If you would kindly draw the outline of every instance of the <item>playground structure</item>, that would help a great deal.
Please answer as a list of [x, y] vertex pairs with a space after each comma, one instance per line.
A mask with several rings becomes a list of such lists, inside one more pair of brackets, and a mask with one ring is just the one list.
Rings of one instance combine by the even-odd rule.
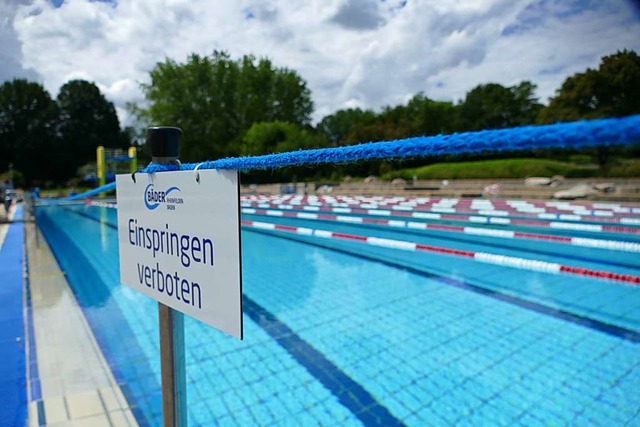
[[99, 146], [96, 151], [97, 157], [97, 168], [96, 173], [98, 180], [99, 186], [104, 186], [107, 181], [107, 176], [113, 176], [112, 182], [117, 173], [127, 172], [118, 166], [124, 163], [129, 163], [128, 173], [132, 173], [137, 171], [137, 151], [136, 147], [129, 147], [126, 154], [124, 150], [116, 148], [115, 149]]

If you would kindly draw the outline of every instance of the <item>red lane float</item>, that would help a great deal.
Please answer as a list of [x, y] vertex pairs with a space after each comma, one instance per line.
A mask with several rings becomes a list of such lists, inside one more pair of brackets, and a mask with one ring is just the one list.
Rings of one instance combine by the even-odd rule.
[[335, 232], [324, 230], [301, 227], [280, 226], [277, 224], [245, 220], [240, 223], [245, 227], [267, 230], [274, 230], [303, 235], [331, 239], [352, 241], [374, 246], [390, 248], [408, 251], [415, 251], [430, 252], [472, 259], [479, 262], [530, 271], [550, 273], [564, 273], [611, 280], [631, 284], [635, 286], [640, 286], [640, 276], [636, 276], [569, 266], [543, 261], [479, 252], [475, 252], [421, 244], [413, 242]]

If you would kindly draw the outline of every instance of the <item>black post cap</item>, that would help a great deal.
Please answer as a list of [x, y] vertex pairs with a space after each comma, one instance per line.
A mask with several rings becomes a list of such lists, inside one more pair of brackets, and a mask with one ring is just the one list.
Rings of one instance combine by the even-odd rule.
[[146, 134], [146, 144], [151, 147], [151, 157], [170, 158], [178, 158], [180, 154], [180, 146], [182, 131], [176, 127], [148, 127]]

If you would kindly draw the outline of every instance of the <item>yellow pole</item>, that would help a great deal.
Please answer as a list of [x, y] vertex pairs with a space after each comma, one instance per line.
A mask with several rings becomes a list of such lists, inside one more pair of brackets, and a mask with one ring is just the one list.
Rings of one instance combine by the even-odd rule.
[[[105, 158], [105, 152], [103, 146], [99, 146], [97, 149], [97, 174], [99, 182], [99, 186], [104, 186], [106, 183], [106, 174], [105, 167], [106, 169]], [[104, 197], [104, 193], [100, 193], [100, 197]]]
[[128, 150], [128, 156], [130, 160], [130, 172], [134, 174], [137, 170], [137, 151], [136, 147], [131, 146]]

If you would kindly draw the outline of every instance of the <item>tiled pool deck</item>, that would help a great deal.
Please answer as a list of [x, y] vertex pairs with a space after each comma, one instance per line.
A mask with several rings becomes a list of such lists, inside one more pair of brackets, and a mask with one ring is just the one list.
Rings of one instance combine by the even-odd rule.
[[[0, 272], [7, 286], [3, 286], [0, 292], [10, 291], [11, 295], [3, 295], [3, 306], [7, 306], [7, 297], [19, 301], [20, 317], [8, 319], [22, 328], [26, 324], [21, 337], [13, 339], [21, 345], [17, 353], [22, 353], [22, 377], [17, 383], [14, 376], [2, 375], [0, 379], [2, 385], [8, 382], [7, 378], [14, 380], [11, 390], [0, 389], [3, 396], [15, 396], [7, 406], [7, 411], [1, 412], [0, 427], [25, 424], [24, 412], [28, 409], [28, 426], [137, 426], [136, 421], [98, 345], [74, 296], [47, 243], [32, 223], [15, 222], [0, 225]], [[28, 376], [31, 380], [28, 385], [26, 379], [25, 364], [28, 364]], [[4, 358], [9, 351], [4, 346], [0, 351]], [[7, 332], [3, 322], [3, 339], [8, 332], [15, 335], [16, 331]], [[15, 270], [18, 264], [18, 275], [7, 270]], [[20, 214], [22, 209], [18, 207], [15, 212]], [[28, 346], [24, 352], [24, 342]]]

